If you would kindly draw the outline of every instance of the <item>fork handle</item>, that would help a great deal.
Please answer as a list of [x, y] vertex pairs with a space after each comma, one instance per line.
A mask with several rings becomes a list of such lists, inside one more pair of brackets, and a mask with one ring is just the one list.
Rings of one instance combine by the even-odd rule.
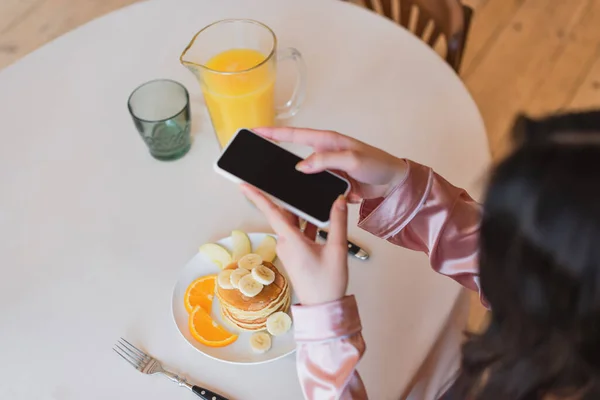
[[229, 400], [223, 396], [204, 388], [194, 385], [193, 385], [191, 389], [198, 396], [202, 399], [205, 400]]

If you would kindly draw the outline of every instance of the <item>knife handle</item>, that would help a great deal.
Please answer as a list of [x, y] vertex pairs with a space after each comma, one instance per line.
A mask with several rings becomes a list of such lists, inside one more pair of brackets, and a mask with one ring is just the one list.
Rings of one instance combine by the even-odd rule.
[[228, 399], [216, 393], [204, 388], [194, 385], [191, 387], [193, 393], [194, 393], [202, 399], [205, 400], [228, 400]]
[[[369, 258], [369, 254], [367, 252], [357, 245], [350, 241], [347, 241], [347, 243], [348, 253], [353, 256], [361, 260], [365, 260]], [[319, 229], [318, 234], [322, 239], [327, 240], [328, 234], [326, 231], [320, 230]]]

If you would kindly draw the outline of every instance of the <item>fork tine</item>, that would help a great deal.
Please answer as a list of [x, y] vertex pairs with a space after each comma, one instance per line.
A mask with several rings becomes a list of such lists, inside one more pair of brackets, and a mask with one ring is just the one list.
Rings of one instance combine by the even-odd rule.
[[141, 357], [127, 348], [128, 347], [121, 347], [122, 343], [119, 343], [115, 345], [124, 355], [126, 355], [140, 366], [146, 361]]
[[124, 348], [131, 354], [135, 357], [143, 360], [146, 359], [147, 355], [145, 353], [141, 352], [136, 348], [132, 348], [130, 343], [129, 345], [124, 342], [120, 340], [118, 344]]
[[139, 365], [136, 364], [122, 354], [117, 350], [114, 347], [113, 350], [116, 353], [126, 361], [132, 365], [136, 370], [140, 370], [140, 369]]
[[126, 343], [128, 345], [129, 345], [128, 347], [133, 349], [143, 357], [146, 358], [151, 358], [149, 355], [142, 351], [132, 344], [123, 338], [121, 337], [120, 339]]

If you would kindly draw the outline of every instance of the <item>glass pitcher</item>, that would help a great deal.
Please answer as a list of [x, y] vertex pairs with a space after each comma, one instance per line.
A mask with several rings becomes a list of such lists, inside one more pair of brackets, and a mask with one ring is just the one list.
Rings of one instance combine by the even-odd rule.
[[[289, 118], [297, 113], [305, 97], [306, 83], [306, 68], [300, 52], [293, 48], [277, 50], [277, 39], [273, 31], [265, 25], [257, 21], [244, 19], [228, 19], [213, 23], [204, 28], [196, 34], [180, 56], [180, 62], [193, 73], [199, 81], [217, 138], [221, 147], [225, 146], [238, 129], [274, 125], [275, 119]], [[290, 99], [282, 106], [275, 106], [275, 84], [277, 63], [289, 59], [294, 60], [297, 70], [297, 81]]]

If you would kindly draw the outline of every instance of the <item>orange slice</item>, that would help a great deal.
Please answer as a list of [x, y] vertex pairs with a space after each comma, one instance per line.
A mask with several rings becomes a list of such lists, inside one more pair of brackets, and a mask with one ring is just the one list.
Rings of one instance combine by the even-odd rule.
[[189, 285], [184, 296], [184, 303], [186, 310], [190, 313], [198, 306], [202, 307], [207, 313], [210, 313], [212, 308], [212, 303], [215, 291], [216, 275], [209, 275], [197, 279]]
[[189, 316], [189, 326], [190, 332], [195, 339], [206, 346], [213, 347], [224, 347], [234, 342], [239, 336], [228, 331], [218, 324], [211, 318], [210, 314], [201, 307], [197, 305]]

